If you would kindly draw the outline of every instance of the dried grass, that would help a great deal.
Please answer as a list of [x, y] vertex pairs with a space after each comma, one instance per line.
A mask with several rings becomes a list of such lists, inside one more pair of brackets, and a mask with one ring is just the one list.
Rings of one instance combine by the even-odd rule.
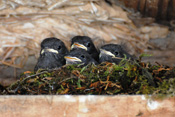
[[[44, 38], [54, 36], [64, 41], [69, 48], [70, 44], [70, 38], [76, 35], [86, 35], [92, 37], [95, 43], [98, 47], [105, 43], [114, 43], [127, 42], [131, 49], [131, 54], [137, 54], [142, 52], [148, 47], [147, 43], [150, 38], [149, 32], [143, 32], [133, 24], [133, 23], [128, 17], [128, 13], [119, 7], [114, 5], [112, 7], [107, 4], [101, 0], [36, 0], [2, 0], [0, 3], [0, 63], [5, 65], [10, 66], [17, 68], [22, 68], [27, 60], [28, 56], [33, 55], [38, 56], [39, 51], [40, 47], [40, 43]], [[16, 64], [15, 60], [20, 57], [20, 62]]]

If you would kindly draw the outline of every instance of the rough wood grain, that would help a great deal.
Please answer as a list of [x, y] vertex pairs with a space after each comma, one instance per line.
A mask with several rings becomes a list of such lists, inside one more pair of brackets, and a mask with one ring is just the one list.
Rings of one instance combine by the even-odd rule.
[[140, 4], [138, 5], [140, 5], [139, 9], [142, 14], [146, 13], [145, 12], [145, 8], [146, 0], [140, 0]]
[[[175, 0], [118, 0], [121, 2], [128, 8], [134, 9], [136, 11], [140, 11], [144, 17], [145, 16], [152, 17], [157, 19], [158, 20], [171, 20], [175, 19]], [[112, 0], [114, 1], [116, 0]]]
[[145, 117], [173, 117], [175, 114], [175, 97], [168, 98], [163, 100], [154, 100], [150, 98], [144, 98], [146, 97], [141, 95], [129, 96], [125, 95], [115, 96], [95, 96], [91, 95], [81, 96], [60, 95], [56, 96], [47, 96], [49, 95], [43, 96], [1, 96], [0, 99], [0, 117], [36, 117], [40, 116], [55, 117], [106, 117], [134, 117], [138, 116]]
[[160, 0], [162, 1], [160, 6], [159, 7], [159, 13], [161, 14], [159, 14], [161, 19], [166, 19], [167, 15], [168, 4], [170, 0]]
[[169, 4], [167, 12], [167, 18], [170, 19], [168, 20], [175, 19], [175, 0], [171, 0], [169, 3]]
[[172, 14], [173, 12], [172, 16], [173, 18], [171, 19], [175, 19], [175, 0], [173, 0], [173, 9]]
[[130, 7], [134, 9], [135, 10], [137, 10], [139, 2], [139, 0], [132, 0], [132, 2], [130, 2]]
[[156, 17], [158, 12], [158, 6], [159, 0], [147, 0], [146, 5], [146, 14], [147, 16]]

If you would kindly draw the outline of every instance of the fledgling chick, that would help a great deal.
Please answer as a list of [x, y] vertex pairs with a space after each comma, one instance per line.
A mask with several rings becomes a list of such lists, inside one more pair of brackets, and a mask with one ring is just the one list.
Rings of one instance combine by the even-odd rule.
[[38, 69], [52, 69], [60, 67], [64, 65], [65, 65], [65, 61], [64, 57], [68, 52], [68, 51], [65, 45], [61, 40], [54, 37], [50, 37], [52, 38], [48, 38], [44, 39], [41, 43], [41, 47], [40, 56], [38, 59], [38, 61], [34, 69], [35, 73]]
[[64, 57], [66, 60], [66, 64], [82, 64], [83, 66], [93, 63], [94, 64], [98, 64], [91, 56], [86, 50], [82, 49], [73, 49]]
[[86, 36], [76, 36], [72, 38], [71, 43], [71, 50], [75, 48], [80, 48], [86, 50], [92, 57], [93, 58], [97, 61], [98, 61], [99, 57], [99, 52], [97, 50], [90, 37]]
[[123, 49], [121, 45], [115, 44], [105, 44], [107, 45], [103, 45], [100, 50], [99, 61], [101, 62], [99, 63], [106, 62], [104, 61], [109, 62], [119, 64], [120, 61], [126, 56], [127, 59], [129, 59], [133, 60], [133, 57]]

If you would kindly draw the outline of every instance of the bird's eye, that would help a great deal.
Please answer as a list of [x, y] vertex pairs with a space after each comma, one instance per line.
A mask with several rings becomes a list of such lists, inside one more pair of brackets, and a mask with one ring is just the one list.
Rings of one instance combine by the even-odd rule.
[[119, 52], [115, 52], [115, 55], [119, 55]]
[[57, 46], [59, 47], [56, 49], [60, 50], [61, 48], [61, 46]]
[[85, 45], [88, 47], [90, 47], [90, 43], [89, 42]]
[[86, 57], [83, 55], [79, 56], [84, 59]]

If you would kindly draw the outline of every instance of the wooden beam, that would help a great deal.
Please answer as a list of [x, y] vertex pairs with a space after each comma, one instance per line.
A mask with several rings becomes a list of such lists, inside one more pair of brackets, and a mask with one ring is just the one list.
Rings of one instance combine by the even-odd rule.
[[127, 95], [113, 96], [108, 96], [80, 95], [75, 96], [69, 95], [42, 95], [34, 96], [27, 95], [23, 96], [0, 96], [0, 116], [3, 117], [37, 117], [41, 116], [60, 117], [107, 117], [114, 117], [120, 116], [125, 117], [134, 117], [139, 116], [146, 117], [150, 116], [161, 117], [173, 117], [175, 114], [175, 97], [168, 98], [161, 100], [154, 100], [147, 96], [141, 95], [135, 95], [131, 96]]

